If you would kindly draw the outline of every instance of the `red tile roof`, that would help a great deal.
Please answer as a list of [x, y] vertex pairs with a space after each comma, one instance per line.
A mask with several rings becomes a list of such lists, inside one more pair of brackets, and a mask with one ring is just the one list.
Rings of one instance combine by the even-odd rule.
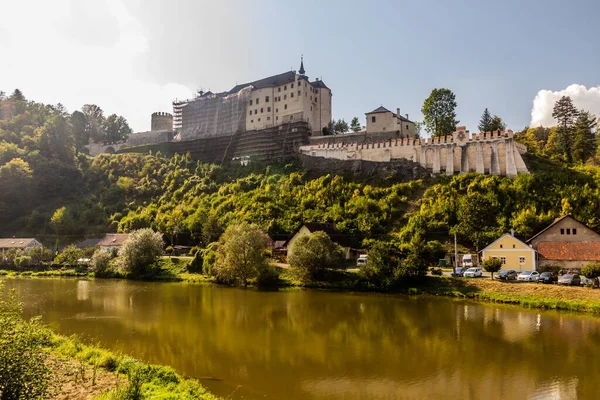
[[567, 261], [600, 261], [600, 241], [595, 242], [538, 242], [538, 251], [539, 255], [548, 260]]

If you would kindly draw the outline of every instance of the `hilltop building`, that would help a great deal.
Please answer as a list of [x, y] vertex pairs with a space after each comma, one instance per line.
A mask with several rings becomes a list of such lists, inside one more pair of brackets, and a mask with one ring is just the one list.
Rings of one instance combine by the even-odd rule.
[[216, 93], [210, 92], [199, 92], [195, 99], [173, 102], [173, 126], [178, 140], [190, 140], [214, 136], [225, 136], [242, 131], [261, 130], [292, 122], [304, 121], [308, 124], [313, 136], [321, 135], [323, 128], [327, 127], [331, 120], [332, 114], [331, 104], [332, 92], [321, 79], [317, 79], [311, 82], [306, 75], [302, 59], [299, 71], [291, 71], [250, 82], [237, 85], [227, 92]]
[[366, 129], [367, 133], [392, 132], [396, 132], [399, 138], [415, 138], [416, 134], [416, 124], [412, 121], [410, 121], [407, 113], [404, 118], [400, 113], [400, 109], [398, 108], [396, 114], [382, 106], [381, 106], [376, 109], [366, 114], [367, 122]]

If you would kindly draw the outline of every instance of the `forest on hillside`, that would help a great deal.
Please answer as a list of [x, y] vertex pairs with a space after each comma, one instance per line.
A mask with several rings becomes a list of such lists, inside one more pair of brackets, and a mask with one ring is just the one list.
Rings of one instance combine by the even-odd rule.
[[174, 243], [204, 246], [218, 239], [227, 226], [234, 222], [253, 222], [273, 237], [285, 237], [305, 222], [334, 222], [338, 229], [369, 240], [381, 239], [403, 243], [436, 239], [443, 242], [456, 232], [461, 243], [474, 249], [480, 249], [501, 234], [513, 229], [520, 237], [528, 237], [560, 215], [570, 213], [593, 228], [600, 229], [600, 172], [593, 128], [584, 156], [579, 151], [581, 145], [568, 141], [581, 135], [564, 136], [559, 127], [526, 129], [516, 135], [531, 150], [526, 160], [533, 174], [513, 178], [470, 174], [451, 177], [442, 176], [408, 182], [377, 185], [327, 175], [312, 180], [293, 162], [270, 166], [254, 164], [247, 167], [230, 167], [207, 164], [192, 160], [189, 155], [133, 154], [102, 155], [93, 159], [82, 152], [83, 145], [91, 137], [108, 142], [119, 140], [128, 132], [127, 122], [119, 116], [104, 117], [99, 106], [89, 106], [70, 114], [61, 106], [46, 105], [27, 100], [21, 92], [0, 96], [0, 236], [34, 236], [48, 245], [73, 242], [85, 237], [96, 237], [108, 232], [127, 232], [147, 226], [163, 233]]

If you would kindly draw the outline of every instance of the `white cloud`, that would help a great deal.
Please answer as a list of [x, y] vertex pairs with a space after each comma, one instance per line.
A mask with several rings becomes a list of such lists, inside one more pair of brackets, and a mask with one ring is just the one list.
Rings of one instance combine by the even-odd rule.
[[150, 126], [150, 114], [155, 111], [168, 111], [172, 110], [171, 101], [176, 98], [187, 98], [193, 96], [193, 90], [177, 82], [168, 83], [163, 85], [140, 78], [145, 75], [134, 69], [135, 61], [149, 52], [147, 35], [139, 21], [130, 14], [121, 0], [97, 0], [93, 12], [77, 6], [80, 0], [30, 1], [9, 2], [8, 9], [3, 6], [3, 39], [0, 43], [0, 53], [6, 56], [0, 64], [0, 89], [10, 93], [15, 88], [20, 88], [29, 99], [54, 104], [62, 102], [71, 112], [87, 103], [97, 104], [108, 114], [116, 113], [126, 117], [134, 131], [148, 130]]
[[531, 121], [530, 126], [534, 127], [541, 126], [553, 126], [557, 124], [552, 115], [554, 104], [563, 96], [569, 96], [573, 101], [574, 106], [580, 109], [591, 112], [595, 115], [600, 115], [600, 86], [596, 87], [587, 88], [583, 85], [576, 84], [572, 84], [565, 89], [560, 91], [540, 90], [534, 99], [531, 114]]

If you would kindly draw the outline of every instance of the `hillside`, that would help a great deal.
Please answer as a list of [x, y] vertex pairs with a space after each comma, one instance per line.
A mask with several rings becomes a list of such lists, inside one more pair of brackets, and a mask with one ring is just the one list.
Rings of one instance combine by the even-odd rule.
[[96, 236], [109, 231], [127, 231], [144, 227], [151, 227], [166, 233], [178, 243], [203, 244], [216, 240], [227, 225], [234, 221], [253, 221], [274, 237], [289, 234], [304, 221], [334, 222], [338, 229], [369, 238], [386, 237], [406, 243], [416, 238], [446, 240], [455, 229], [462, 244], [479, 249], [500, 234], [514, 229], [518, 236], [527, 237], [563, 213], [570, 213], [593, 228], [600, 228], [600, 168], [591, 165], [564, 167], [543, 157], [530, 155], [526, 159], [532, 174], [510, 178], [472, 174], [450, 177], [442, 176], [400, 183], [364, 183], [337, 176], [310, 177], [294, 163], [268, 166], [254, 164], [248, 167], [222, 167], [193, 161], [187, 154], [169, 157], [147, 154], [104, 155], [94, 158], [81, 154], [76, 155], [78, 138], [72, 116], [60, 108], [28, 101], [12, 96], [0, 101], [0, 236], [35, 236], [47, 244], [71, 242], [85, 236]]

